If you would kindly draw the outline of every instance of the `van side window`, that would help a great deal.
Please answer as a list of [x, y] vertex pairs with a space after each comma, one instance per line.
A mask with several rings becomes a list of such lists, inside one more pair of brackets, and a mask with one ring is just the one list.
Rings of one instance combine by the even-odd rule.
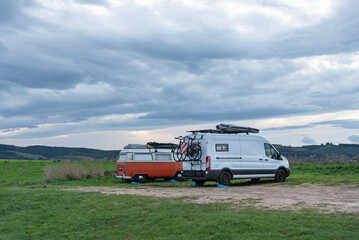
[[274, 159], [281, 160], [280, 155], [270, 144], [264, 143], [265, 153], [267, 157]]
[[245, 156], [257, 156], [261, 153], [263, 153], [263, 149], [260, 141], [252, 140], [244, 140], [242, 141], [241, 142], [241, 147], [242, 155]]
[[137, 153], [135, 154], [134, 155], [134, 160], [137, 161], [152, 161], [152, 154], [148, 153], [150, 154], [144, 153], [146, 154], [142, 153]]
[[216, 152], [228, 152], [229, 150], [229, 145], [227, 144], [215, 144], [216, 150]]
[[126, 162], [127, 156], [126, 158], [127, 154], [120, 154], [118, 160], [120, 162]]
[[171, 158], [171, 154], [155, 154], [155, 160], [158, 161], [169, 161], [173, 160]]

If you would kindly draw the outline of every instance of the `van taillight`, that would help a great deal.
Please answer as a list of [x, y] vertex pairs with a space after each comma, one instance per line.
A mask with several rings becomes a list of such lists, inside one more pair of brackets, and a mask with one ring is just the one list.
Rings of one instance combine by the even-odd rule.
[[206, 171], [209, 171], [211, 169], [210, 166], [211, 159], [210, 156], [207, 156], [206, 159]]

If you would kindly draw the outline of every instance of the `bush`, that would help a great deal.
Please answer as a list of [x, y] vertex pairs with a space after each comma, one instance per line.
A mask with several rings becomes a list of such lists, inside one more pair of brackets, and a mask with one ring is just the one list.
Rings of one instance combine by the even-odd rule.
[[73, 180], [79, 180], [83, 178], [87, 178], [87, 179], [99, 177], [104, 177], [105, 175], [104, 169], [102, 165], [93, 166], [89, 163], [88, 162], [87, 167], [80, 163], [75, 163], [68, 162], [57, 165], [46, 165], [44, 169], [46, 179], [64, 179], [72, 181]]

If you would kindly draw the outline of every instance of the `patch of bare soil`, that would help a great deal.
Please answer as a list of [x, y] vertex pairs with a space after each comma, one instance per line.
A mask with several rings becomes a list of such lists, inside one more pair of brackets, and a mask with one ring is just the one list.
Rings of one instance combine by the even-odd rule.
[[304, 208], [313, 208], [318, 209], [323, 212], [338, 212], [359, 213], [359, 185], [327, 186], [323, 186], [314, 184], [295, 186], [282, 185], [262, 186], [259, 184], [248, 186], [234, 186], [226, 188], [206, 187], [199, 187], [167, 188], [151, 187], [143, 185], [137, 188], [96, 187], [77, 187], [62, 189], [65, 190], [72, 190], [86, 192], [100, 192], [104, 194], [126, 194], [170, 198], [182, 198], [189, 202], [199, 203], [228, 202], [233, 203], [237, 206], [253, 206], [261, 208], [278, 209], [287, 209], [298, 210]]

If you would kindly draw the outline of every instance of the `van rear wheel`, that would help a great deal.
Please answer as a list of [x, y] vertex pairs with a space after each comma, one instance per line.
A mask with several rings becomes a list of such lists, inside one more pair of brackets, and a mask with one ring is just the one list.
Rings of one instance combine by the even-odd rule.
[[285, 182], [287, 174], [286, 174], [285, 170], [281, 169], [279, 169], [276, 174], [275, 176], [275, 180], [278, 182]]
[[138, 175], [136, 175], [135, 178], [135, 182], [141, 183], [145, 183], [147, 179], [147, 176], [142, 174]]
[[219, 177], [219, 184], [226, 185], [226, 186], [230, 185], [231, 178], [231, 174], [230, 173], [226, 171], [222, 171]]
[[182, 172], [177, 172], [174, 178], [174, 180], [178, 181], [182, 181], [183, 179], [181, 173]]

